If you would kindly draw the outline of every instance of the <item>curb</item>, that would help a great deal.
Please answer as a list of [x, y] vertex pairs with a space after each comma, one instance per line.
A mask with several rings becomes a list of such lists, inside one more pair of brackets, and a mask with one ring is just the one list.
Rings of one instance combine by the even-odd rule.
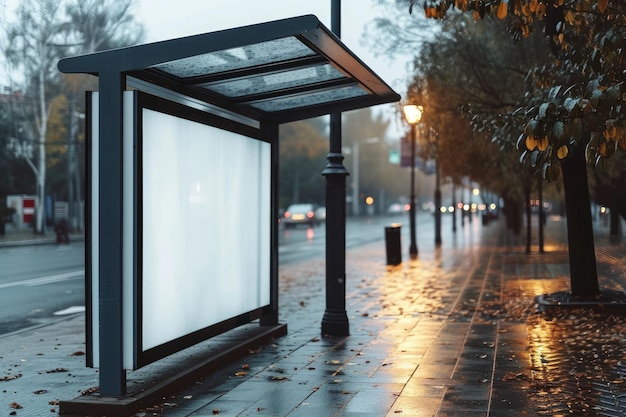
[[[27, 239], [12, 240], [8, 240], [0, 241], [0, 248], [29, 246], [42, 245], [57, 244], [56, 237], [45, 237], [41, 238]], [[75, 241], [85, 241], [85, 235], [70, 235], [70, 242]]]
[[561, 312], [580, 308], [587, 309], [592, 309], [598, 312], [604, 312], [613, 314], [626, 315], [626, 293], [614, 290], [602, 289], [600, 295], [594, 299], [577, 299], [571, 296], [571, 292], [558, 292], [550, 294], [543, 294], [535, 297], [539, 312]]

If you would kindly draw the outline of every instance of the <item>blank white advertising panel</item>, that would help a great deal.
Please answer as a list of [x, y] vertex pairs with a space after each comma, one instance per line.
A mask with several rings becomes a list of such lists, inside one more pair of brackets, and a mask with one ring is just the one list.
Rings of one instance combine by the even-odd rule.
[[143, 107], [141, 139], [141, 184], [139, 221], [141, 225], [141, 350], [147, 350], [231, 318], [270, 305], [271, 145], [263, 141], [201, 123], [184, 119]]
[[[215, 118], [202, 112], [127, 90], [124, 94], [122, 176], [122, 258], [123, 368], [135, 369], [157, 359], [260, 316], [260, 311], [271, 305], [272, 146], [268, 142], [213, 126]], [[101, 340], [99, 333], [101, 278], [99, 272], [101, 244], [100, 229], [111, 225], [100, 225], [100, 204], [101, 198], [99, 152], [99, 93], [92, 93], [90, 100], [90, 229], [88, 300], [88, 365], [100, 367]]]

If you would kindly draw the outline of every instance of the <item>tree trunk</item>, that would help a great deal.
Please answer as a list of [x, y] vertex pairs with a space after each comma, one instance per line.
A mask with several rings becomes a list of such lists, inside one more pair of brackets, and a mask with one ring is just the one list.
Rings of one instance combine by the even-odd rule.
[[519, 202], [514, 200], [505, 195], [502, 196], [504, 203], [504, 207], [503, 212], [505, 216], [506, 220], [507, 228], [511, 230], [516, 235], [520, 235], [520, 211]]
[[39, 137], [40, 144], [39, 144], [37, 173], [38, 171], [37, 184], [37, 191], [38, 199], [36, 213], [35, 233], [40, 234], [45, 234], [45, 181], [46, 169], [45, 162], [46, 164], [44, 136]]
[[45, 86], [44, 69], [39, 69], [39, 115], [40, 119], [38, 127], [39, 150], [38, 155], [37, 178], [38, 206], [36, 212], [36, 217], [35, 232], [39, 234], [45, 234], [45, 190], [46, 168], [46, 146], [45, 146], [47, 126], [47, 114], [45, 98]]
[[596, 297], [600, 294], [596, 265], [590, 198], [588, 185], [587, 170], [584, 152], [584, 146], [573, 146], [568, 157], [561, 162], [562, 170], [566, 209], [569, 255], [571, 291], [573, 298], [591, 298]]
[[529, 184], [525, 184], [524, 187], [525, 209], [526, 223], [526, 252], [527, 254], [531, 253], [531, 239], [532, 227], [531, 229], [532, 214], [530, 200], [530, 188]]
[[539, 253], [544, 253], [544, 227], [546, 215], [544, 212], [543, 201], [543, 183], [544, 179], [540, 176], [538, 178], [538, 198], [539, 202], [538, 207], [538, 235], [539, 249]]

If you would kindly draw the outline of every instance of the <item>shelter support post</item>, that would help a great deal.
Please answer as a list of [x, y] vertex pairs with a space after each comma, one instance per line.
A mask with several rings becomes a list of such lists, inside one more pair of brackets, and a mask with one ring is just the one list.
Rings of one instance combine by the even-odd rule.
[[122, 151], [123, 147], [122, 120], [122, 105], [124, 84], [123, 77], [118, 71], [110, 73], [100, 73], [99, 79], [100, 101], [100, 109], [109, 109], [100, 113], [99, 132], [99, 153], [100, 221], [99, 225], [100, 245], [99, 258], [106, 261], [99, 263], [99, 292], [100, 296], [99, 309], [100, 324], [99, 337], [101, 342], [100, 355], [99, 390], [102, 396], [122, 396], [126, 394], [126, 374], [123, 368], [122, 311], [122, 253], [123, 248], [122, 189]]

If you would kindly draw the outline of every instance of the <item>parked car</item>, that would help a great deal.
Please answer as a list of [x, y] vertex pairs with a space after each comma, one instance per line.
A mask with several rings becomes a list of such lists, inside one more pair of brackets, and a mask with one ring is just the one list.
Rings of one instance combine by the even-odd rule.
[[293, 228], [300, 224], [305, 224], [311, 227], [319, 223], [319, 219], [316, 219], [315, 213], [316, 207], [312, 204], [305, 204], [302, 203], [290, 205], [284, 213], [282, 222], [285, 224], [285, 228]]
[[401, 214], [409, 210], [405, 206], [405, 205], [398, 203], [392, 203], [387, 210], [387, 214], [394, 215]]

